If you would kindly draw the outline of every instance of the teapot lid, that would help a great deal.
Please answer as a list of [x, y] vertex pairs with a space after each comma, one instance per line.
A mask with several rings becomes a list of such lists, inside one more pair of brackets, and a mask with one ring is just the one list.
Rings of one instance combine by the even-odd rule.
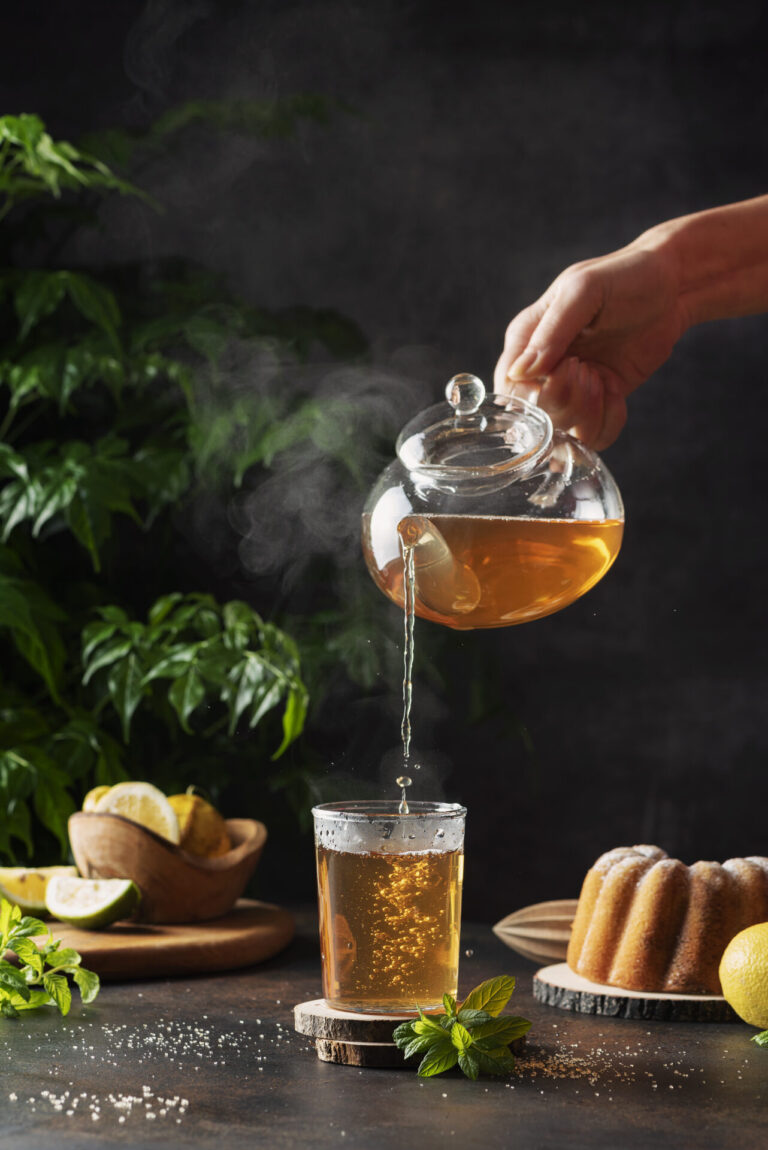
[[489, 478], [512, 472], [510, 479], [530, 473], [547, 453], [552, 445], [553, 428], [549, 416], [538, 407], [517, 397], [487, 392], [480, 378], [468, 373], [462, 373], [453, 377], [446, 386], [446, 402], [425, 409], [404, 426], [396, 443], [397, 456], [409, 471], [425, 472], [438, 478], [469, 479]]

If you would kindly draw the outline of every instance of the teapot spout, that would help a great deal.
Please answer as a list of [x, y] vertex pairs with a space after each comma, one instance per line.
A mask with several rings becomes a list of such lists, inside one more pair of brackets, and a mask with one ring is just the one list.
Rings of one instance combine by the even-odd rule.
[[413, 552], [415, 595], [424, 606], [434, 612], [447, 615], [466, 614], [477, 608], [482, 593], [479, 581], [471, 568], [455, 557], [442, 534], [428, 517], [411, 515], [401, 520], [397, 528], [404, 556], [409, 551]]

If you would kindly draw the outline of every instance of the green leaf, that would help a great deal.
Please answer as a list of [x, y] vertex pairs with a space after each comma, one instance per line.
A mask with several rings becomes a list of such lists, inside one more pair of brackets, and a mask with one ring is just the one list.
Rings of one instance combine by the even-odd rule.
[[458, 1019], [464, 1026], [473, 1028], [483, 1023], [490, 1022], [493, 1016], [486, 1011], [470, 1009], [466, 1009], [462, 1007], [457, 1014]]
[[130, 653], [113, 667], [108, 678], [108, 688], [111, 700], [121, 720], [124, 743], [128, 743], [132, 717], [146, 689], [143, 683], [143, 670], [135, 653]]
[[414, 1055], [426, 1052], [432, 1047], [434, 1041], [431, 1035], [421, 1035], [413, 1038], [409, 1041], [399, 1046], [402, 1051], [404, 1059], [408, 1059]]
[[118, 354], [123, 354], [117, 328], [121, 325], [121, 313], [113, 293], [97, 281], [81, 273], [59, 273], [66, 275], [66, 286], [70, 297], [75, 306], [85, 318], [98, 327], [106, 334]]
[[513, 1073], [515, 1066], [515, 1059], [506, 1046], [497, 1048], [488, 1052], [481, 1050], [478, 1046], [474, 1046], [471, 1052], [475, 1059], [480, 1073], [488, 1075], [501, 1075]]
[[422, 1060], [418, 1068], [417, 1075], [422, 1078], [429, 1077], [442, 1073], [456, 1065], [459, 1058], [459, 1053], [449, 1038], [444, 1035], [442, 1041], [435, 1042]]
[[168, 693], [168, 698], [177, 714], [182, 728], [191, 735], [192, 731], [188, 722], [189, 717], [205, 697], [205, 687], [196, 666], [192, 665], [173, 684]]
[[510, 976], [500, 976], [484, 982], [472, 990], [462, 1004], [462, 1009], [482, 1010], [495, 1017], [504, 1009], [515, 988], [515, 979]]
[[478, 1058], [474, 1051], [469, 1049], [465, 1049], [459, 1052], [458, 1061], [459, 1066], [465, 1076], [474, 1081], [477, 1080], [478, 1074], [480, 1070], [480, 1063]]
[[[309, 696], [303, 684], [299, 684], [291, 687], [283, 716], [283, 740], [272, 756], [273, 761], [279, 758], [293, 741], [299, 737], [303, 730], [308, 706]], [[251, 717], [250, 726], [254, 726], [261, 714], [257, 718]]]
[[754, 1042], [757, 1046], [764, 1047], [768, 1047], [768, 1029], [751, 1037], [751, 1041]]
[[4, 960], [0, 960], [0, 989], [5, 990], [7, 992], [20, 995], [25, 1001], [28, 1000], [30, 992], [23, 974], [15, 967]]
[[98, 994], [100, 989], [100, 980], [97, 974], [79, 966], [72, 971], [74, 979], [80, 990], [81, 998], [84, 1004], [88, 1004], [94, 1000]]
[[34, 270], [22, 274], [21, 281], [14, 294], [14, 304], [20, 324], [19, 339], [23, 342], [35, 326], [58, 307], [66, 292], [66, 273]]
[[45, 827], [55, 835], [59, 842], [63, 856], [68, 852], [69, 844], [67, 824], [70, 816], [76, 809], [75, 803], [64, 787], [57, 768], [50, 761], [44, 773], [39, 774], [34, 795], [34, 806], [36, 814]]
[[450, 1031], [450, 1037], [453, 1044], [460, 1053], [466, 1052], [472, 1045], [473, 1039], [468, 1030], [457, 1020], [452, 1027]]
[[501, 1046], [506, 1046], [524, 1035], [530, 1030], [531, 1024], [528, 1020], [514, 1016], [502, 1016], [477, 1026], [472, 1029], [473, 1037], [477, 1045], [486, 1051]]
[[65, 975], [58, 973], [46, 973], [43, 978], [43, 985], [63, 1016], [68, 1014], [71, 1004], [72, 995]]
[[80, 954], [72, 948], [60, 948], [48, 956], [47, 961], [48, 965], [55, 968], [66, 966], [67, 967], [74, 967], [79, 966], [82, 960]]
[[456, 1014], [456, 1005], [457, 1007], [456, 999], [452, 996], [446, 993], [444, 994], [442, 999], [445, 1012], [450, 1018]]
[[414, 1035], [432, 1034], [441, 1040], [446, 1037], [444, 1029], [436, 1019], [428, 1016], [422, 1015], [419, 1020], [412, 1023]]
[[17, 936], [10, 941], [8, 945], [9, 949], [16, 953], [23, 963], [30, 967], [39, 975], [43, 975], [43, 959], [37, 948], [29, 937]]
[[[132, 640], [120, 637], [112, 643], [102, 647], [91, 661], [87, 664], [82, 681], [85, 686], [95, 673], [106, 666], [110, 666], [123, 659], [131, 650], [133, 646]], [[89, 650], [93, 653], [97, 644], [91, 644]]]
[[393, 1030], [393, 1041], [399, 1047], [403, 1047], [414, 1039], [415, 1035], [414, 1026], [413, 1022], [409, 1021], [400, 1024]]
[[16, 936], [30, 938], [49, 935], [49, 928], [44, 922], [39, 919], [32, 916], [23, 916], [18, 923], [16, 930]]

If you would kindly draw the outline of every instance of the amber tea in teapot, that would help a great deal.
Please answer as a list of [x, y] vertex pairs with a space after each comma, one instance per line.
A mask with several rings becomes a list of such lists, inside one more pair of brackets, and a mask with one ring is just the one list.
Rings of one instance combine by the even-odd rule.
[[374, 582], [395, 602], [404, 606], [405, 555], [411, 554], [413, 575], [413, 608], [417, 615], [457, 629], [500, 627], [537, 619], [565, 607], [593, 587], [611, 566], [622, 544], [624, 514], [618, 487], [600, 459], [575, 438], [553, 429], [547, 414], [519, 398], [487, 394], [476, 376], [456, 376], [446, 388], [448, 403], [428, 409], [405, 426], [397, 442], [398, 458], [383, 472], [370, 494], [363, 516], [363, 553]]

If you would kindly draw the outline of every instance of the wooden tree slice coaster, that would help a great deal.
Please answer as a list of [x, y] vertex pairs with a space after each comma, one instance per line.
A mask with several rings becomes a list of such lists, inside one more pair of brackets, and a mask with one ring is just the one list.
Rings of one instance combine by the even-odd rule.
[[[418, 1065], [421, 1056], [417, 1055], [405, 1061], [401, 1052], [391, 1040], [394, 1029], [402, 1022], [415, 1020], [416, 1014], [380, 1015], [340, 1011], [330, 1007], [324, 999], [317, 999], [294, 1006], [295, 1031], [314, 1039], [318, 1058], [323, 1061], [359, 1067], [388, 1068]], [[511, 1048], [517, 1055], [525, 1046], [525, 1037], [513, 1042]]]
[[646, 1021], [702, 1022], [720, 1023], [741, 1021], [725, 1000], [719, 996], [690, 995], [626, 990], [590, 981], [572, 971], [565, 962], [541, 968], [535, 975], [533, 981], [534, 999], [543, 1004], [581, 1013]]

